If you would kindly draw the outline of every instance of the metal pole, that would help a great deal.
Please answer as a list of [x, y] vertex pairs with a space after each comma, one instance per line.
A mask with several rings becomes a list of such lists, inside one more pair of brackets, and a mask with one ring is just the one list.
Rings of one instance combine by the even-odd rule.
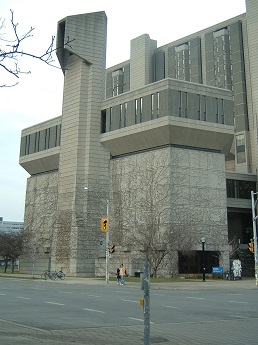
[[150, 264], [148, 260], [146, 260], [145, 264], [144, 273], [145, 277], [144, 278], [144, 345], [150, 345]]
[[205, 279], [205, 274], [206, 268], [204, 263], [205, 261], [204, 259], [205, 255], [204, 257], [205, 249], [205, 238], [203, 238], [201, 239], [202, 245], [202, 280], [203, 282], [207, 281]]
[[253, 228], [253, 232], [254, 250], [254, 258], [255, 270], [255, 274], [256, 286], [258, 286], [258, 269], [257, 252], [257, 235], [256, 218], [257, 220], [256, 211], [256, 207], [257, 199], [255, 202], [254, 197], [254, 195], [257, 195], [257, 193], [255, 193], [252, 191], [251, 191], [252, 209]]
[[109, 218], [108, 220], [109, 216], [109, 200], [107, 200], [106, 216], [108, 221], [108, 227], [106, 233], [106, 282], [108, 285], [109, 281]]

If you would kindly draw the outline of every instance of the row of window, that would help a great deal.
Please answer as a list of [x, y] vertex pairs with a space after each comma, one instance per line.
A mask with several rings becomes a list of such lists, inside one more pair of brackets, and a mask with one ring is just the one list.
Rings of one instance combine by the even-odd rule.
[[21, 138], [21, 147], [20, 156], [28, 155], [34, 153], [35, 153], [55, 147], [59, 146], [60, 145], [61, 135], [61, 124], [54, 126], [25, 136]]
[[231, 179], [227, 179], [226, 181], [227, 189], [227, 197], [230, 198], [249, 199], [251, 199], [251, 191], [256, 191], [256, 182], [250, 181], [235, 180]]

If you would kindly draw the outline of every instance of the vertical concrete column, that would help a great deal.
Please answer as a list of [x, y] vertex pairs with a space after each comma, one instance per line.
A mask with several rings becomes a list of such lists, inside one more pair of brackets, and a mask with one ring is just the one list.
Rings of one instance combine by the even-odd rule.
[[257, 171], [258, 163], [258, 139], [257, 135], [258, 115], [258, 62], [257, 58], [258, 52], [258, 39], [257, 35], [258, 27], [258, 23], [257, 19], [258, 15], [258, 5], [257, 0], [246, 0], [246, 11], [247, 23], [248, 45], [249, 59], [250, 69], [251, 99], [252, 109], [249, 110], [249, 117], [251, 116], [250, 111], [252, 114], [254, 127], [251, 135], [253, 135], [254, 145], [256, 149], [252, 157], [253, 161], [252, 163], [253, 169], [252, 167], [253, 172]]
[[63, 49], [58, 49], [58, 57], [65, 76], [64, 82], [62, 124], [59, 169], [58, 194], [58, 213], [53, 244], [53, 256], [54, 266], [62, 266], [67, 271], [75, 275], [92, 276], [95, 272], [95, 260], [97, 247], [96, 224], [102, 204], [98, 208], [95, 204], [95, 212], [93, 212], [93, 206], [89, 204], [89, 197], [93, 200], [92, 195], [84, 190], [84, 186], [91, 186], [96, 193], [99, 192], [93, 188], [102, 185], [106, 188], [108, 184], [108, 172], [109, 156], [106, 150], [100, 144], [101, 103], [104, 97], [105, 66], [106, 52], [106, 36], [107, 20], [104, 11], [68, 17], [58, 23], [58, 42], [65, 43], [68, 37], [70, 41], [69, 45], [64, 45]]
[[149, 34], [145, 34], [131, 40], [130, 65], [130, 87], [131, 91], [137, 89], [146, 85], [152, 82], [152, 62], [154, 49], [158, 48], [157, 47], [157, 41], [150, 39]]

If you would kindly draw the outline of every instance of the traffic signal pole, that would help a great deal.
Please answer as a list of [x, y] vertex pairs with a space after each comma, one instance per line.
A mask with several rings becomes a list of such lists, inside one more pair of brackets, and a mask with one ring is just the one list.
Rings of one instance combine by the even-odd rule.
[[108, 222], [108, 227], [106, 233], [106, 264], [106, 282], [108, 285], [109, 281], [109, 200], [107, 200], [106, 207], [106, 215]]
[[255, 272], [256, 286], [258, 286], [258, 267], [257, 248], [257, 226], [256, 224], [258, 216], [256, 214], [257, 200], [257, 196], [255, 201], [255, 195], [257, 195], [258, 193], [253, 193], [255, 192], [251, 191], [252, 209], [253, 230], [253, 238], [254, 252], [254, 256]]

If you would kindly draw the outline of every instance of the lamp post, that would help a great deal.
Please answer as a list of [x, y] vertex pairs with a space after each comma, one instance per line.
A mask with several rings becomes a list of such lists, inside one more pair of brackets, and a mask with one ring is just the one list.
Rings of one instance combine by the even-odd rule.
[[202, 246], [202, 273], [203, 277], [202, 280], [203, 282], [207, 281], [205, 279], [205, 272], [206, 268], [205, 267], [204, 260], [205, 244], [205, 238], [203, 237], [201, 238]]
[[[109, 282], [109, 201], [107, 198], [106, 203], [106, 216], [108, 227], [107, 225], [107, 230], [105, 231], [106, 235], [105, 252], [106, 261], [105, 274], [105, 278], [107, 285]], [[93, 190], [101, 202], [104, 203], [104, 200], [100, 198], [96, 191], [94, 190]], [[90, 188], [86, 186], [85, 185], [84, 190], [88, 191]]]
[[256, 221], [258, 217], [258, 215], [256, 215], [257, 200], [257, 196], [256, 199], [256, 201], [254, 196], [258, 194], [257, 192], [255, 192], [251, 191], [252, 209], [253, 230], [253, 236], [254, 254], [255, 273], [256, 286], [258, 286], [258, 267], [257, 248], [257, 230]]

